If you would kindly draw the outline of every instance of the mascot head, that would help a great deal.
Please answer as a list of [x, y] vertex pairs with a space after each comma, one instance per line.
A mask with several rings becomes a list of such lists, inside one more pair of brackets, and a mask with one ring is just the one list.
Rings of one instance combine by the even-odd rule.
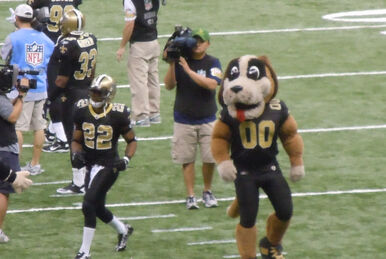
[[273, 99], [277, 92], [278, 88], [278, 81], [275, 72], [266, 56], [257, 57], [252, 55], [245, 55], [230, 61], [225, 72], [223, 81], [222, 81], [219, 93], [219, 100], [220, 104], [227, 107], [230, 115], [240, 121], [242, 121], [259, 117], [263, 112], [266, 103]]

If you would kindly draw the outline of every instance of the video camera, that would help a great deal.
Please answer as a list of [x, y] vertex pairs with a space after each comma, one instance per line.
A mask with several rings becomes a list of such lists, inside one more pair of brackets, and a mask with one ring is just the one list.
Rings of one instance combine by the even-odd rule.
[[190, 60], [192, 53], [192, 49], [197, 45], [197, 40], [192, 37], [192, 30], [188, 27], [185, 28], [179, 25], [175, 26], [175, 31], [172, 35], [168, 40], [164, 48], [166, 51], [166, 56], [162, 59], [167, 62], [175, 61], [179, 60], [180, 56]]
[[37, 80], [35, 79], [29, 79], [29, 83], [28, 86], [25, 86], [20, 84], [20, 80], [18, 78], [19, 75], [27, 75], [25, 74], [34, 75], [39, 75], [39, 71], [35, 70], [20, 70], [17, 65], [1, 65], [0, 63], [0, 93], [2, 94], [10, 92], [13, 86], [15, 86], [18, 90], [22, 92], [26, 92], [30, 89], [36, 89], [37, 85]]

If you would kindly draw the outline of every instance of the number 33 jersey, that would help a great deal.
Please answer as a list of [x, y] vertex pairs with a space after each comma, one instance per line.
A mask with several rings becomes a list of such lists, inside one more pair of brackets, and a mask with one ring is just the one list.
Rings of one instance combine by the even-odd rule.
[[82, 131], [83, 135], [82, 147], [86, 154], [86, 160], [88, 164], [97, 164], [107, 166], [112, 166], [113, 161], [119, 156], [117, 148], [119, 136], [125, 134], [131, 130], [130, 121], [130, 112], [126, 105], [117, 103], [112, 103], [108, 104], [103, 113], [99, 114], [95, 113], [92, 107], [87, 99], [82, 99], [77, 102], [77, 107], [74, 113], [74, 118], [75, 130], [79, 130]]
[[231, 135], [231, 156], [238, 171], [255, 171], [273, 163], [277, 164], [276, 157], [278, 153], [277, 140], [278, 134], [282, 125], [289, 115], [288, 109], [284, 102], [276, 99], [274, 99], [265, 105], [264, 111], [260, 117], [250, 120], [246, 120], [242, 122], [230, 116], [226, 107], [222, 110], [220, 120], [230, 127]]
[[57, 59], [59, 63], [59, 70], [58, 75], [65, 76], [69, 78], [66, 88], [69, 89], [87, 89], [91, 83], [93, 78], [96, 65], [96, 60], [98, 52], [97, 49], [97, 39], [92, 33], [74, 31], [67, 35], [63, 38], [59, 38], [53, 54], [55, 59]]

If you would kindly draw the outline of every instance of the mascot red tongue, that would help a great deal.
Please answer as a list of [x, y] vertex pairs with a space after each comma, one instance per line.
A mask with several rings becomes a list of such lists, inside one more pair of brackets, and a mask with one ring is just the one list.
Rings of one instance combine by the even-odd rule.
[[240, 216], [240, 222], [236, 227], [236, 239], [239, 252], [242, 259], [256, 258], [257, 230], [255, 224], [258, 211], [259, 199], [259, 190], [262, 189], [268, 196], [275, 210], [267, 219], [265, 236], [260, 240], [259, 247], [262, 259], [284, 258], [281, 243], [293, 213], [291, 191], [282, 173], [276, 158], [278, 153], [277, 140], [279, 138], [289, 158], [291, 166], [290, 173], [290, 179], [295, 182], [301, 179], [305, 174], [303, 162], [303, 139], [297, 132], [297, 123], [282, 100], [274, 99], [278, 89], [278, 80], [269, 60], [266, 56], [257, 57], [252, 55], [245, 55], [230, 61], [225, 72], [219, 93], [219, 102], [222, 106], [220, 119], [216, 121], [212, 135], [212, 152], [217, 164], [217, 168], [220, 176], [225, 182], [234, 182], [236, 190], [236, 198], [227, 209], [227, 214], [234, 218]]
[[245, 111], [241, 109], [237, 109], [237, 119], [241, 122], [245, 121]]

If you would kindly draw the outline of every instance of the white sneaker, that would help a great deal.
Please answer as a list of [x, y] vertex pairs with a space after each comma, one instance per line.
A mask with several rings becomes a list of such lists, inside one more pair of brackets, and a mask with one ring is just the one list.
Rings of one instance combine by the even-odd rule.
[[149, 117], [149, 120], [151, 124], [160, 124], [162, 120], [161, 121], [161, 116], [160, 114], [156, 114], [154, 115]]
[[199, 206], [197, 204], [197, 199], [195, 197], [191, 196], [189, 197], [187, 197], [186, 200], [186, 205], [187, 209], [191, 210], [194, 209], [199, 209]]
[[41, 168], [41, 166], [42, 165], [38, 164], [34, 166], [31, 165], [31, 162], [27, 162], [26, 166], [22, 167], [21, 170], [25, 171], [29, 171], [31, 175], [38, 175], [44, 172], [45, 170]]
[[203, 192], [202, 200], [205, 206], [205, 207], [209, 208], [213, 207], [217, 207], [218, 205], [218, 204], [217, 200], [211, 191], [207, 191]]
[[5, 234], [1, 229], [0, 231], [0, 243], [7, 243], [9, 240], [8, 236], [6, 235]]
[[144, 118], [136, 121], [132, 121], [132, 126], [137, 127], [150, 127], [150, 121], [148, 117], [146, 117]]

